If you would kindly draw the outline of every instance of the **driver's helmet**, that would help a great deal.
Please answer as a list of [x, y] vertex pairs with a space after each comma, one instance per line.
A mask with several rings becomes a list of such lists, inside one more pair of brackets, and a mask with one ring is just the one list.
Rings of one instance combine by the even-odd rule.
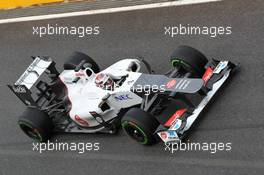
[[96, 86], [107, 90], [113, 90], [114, 86], [114, 80], [108, 75], [103, 73], [99, 73], [96, 77], [95, 82]]

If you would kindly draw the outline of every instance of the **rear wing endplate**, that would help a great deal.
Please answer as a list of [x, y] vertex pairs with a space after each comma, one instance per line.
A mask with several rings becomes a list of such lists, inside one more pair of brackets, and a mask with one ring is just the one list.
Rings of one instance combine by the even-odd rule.
[[37, 105], [33, 98], [32, 98], [30, 90], [24, 85], [7, 85], [16, 96], [27, 106], [33, 106], [37, 107]]

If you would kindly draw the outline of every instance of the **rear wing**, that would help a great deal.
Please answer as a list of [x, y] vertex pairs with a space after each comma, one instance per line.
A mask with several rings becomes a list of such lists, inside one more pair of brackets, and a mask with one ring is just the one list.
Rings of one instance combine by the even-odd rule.
[[45, 60], [40, 58], [41, 57], [36, 57], [34, 60], [26, 70], [15, 83], [15, 85], [23, 85], [28, 89], [30, 89], [36, 82], [39, 78], [44, 72], [52, 63], [52, 60], [48, 59]]
[[[32, 57], [34, 60], [20, 77], [14, 84], [15, 85], [7, 85], [11, 90], [25, 105], [29, 106], [33, 106], [37, 107], [37, 100], [33, 100], [32, 93], [31, 89], [36, 83], [44, 72], [54, 76], [49, 76], [52, 77], [56, 78], [59, 74], [55, 67], [55, 62], [53, 62], [50, 58], [46, 57]], [[45, 89], [41, 88], [41, 83], [43, 83], [44, 82], [39, 82], [36, 86], [39, 91], [40, 89], [42, 94], [43, 93]]]

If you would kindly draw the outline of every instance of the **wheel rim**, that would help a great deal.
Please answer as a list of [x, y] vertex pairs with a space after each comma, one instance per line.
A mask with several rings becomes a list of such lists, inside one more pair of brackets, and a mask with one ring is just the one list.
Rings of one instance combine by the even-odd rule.
[[176, 59], [176, 58], [172, 60], [171, 63], [173, 67], [177, 66], [178, 65], [183, 65], [189, 68], [192, 67], [187, 63], [185, 62], [180, 59]]
[[172, 60], [171, 63], [173, 67], [176, 67], [178, 65], [182, 65], [188, 72], [197, 73], [195, 74], [200, 74], [200, 70], [199, 72], [196, 68], [194, 68], [189, 64], [185, 62], [180, 59], [175, 58], [175, 59]]
[[135, 123], [126, 121], [122, 123], [122, 124], [123, 129], [127, 132], [127, 134], [138, 142], [142, 144], [146, 144], [148, 143], [148, 139], [147, 136], [143, 130], [138, 126]]
[[40, 133], [38, 129], [33, 127], [29, 124], [24, 122], [19, 122], [19, 125], [23, 132], [31, 138], [37, 141], [41, 142], [42, 140], [41, 134]]

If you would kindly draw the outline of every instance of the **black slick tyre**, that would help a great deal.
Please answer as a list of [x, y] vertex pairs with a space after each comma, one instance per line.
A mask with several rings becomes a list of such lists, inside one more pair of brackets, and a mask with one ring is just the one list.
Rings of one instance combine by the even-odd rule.
[[123, 117], [121, 121], [122, 125], [122, 127], [127, 134], [133, 139], [137, 141], [139, 143], [143, 145], [149, 145], [154, 144], [157, 140], [155, 135], [155, 131], [159, 125], [158, 121], [150, 114], [146, 112], [139, 108], [131, 108]]
[[42, 111], [38, 110], [40, 109], [31, 108], [27, 108], [25, 112], [19, 117], [18, 124], [21, 129], [26, 135], [35, 140], [39, 142], [44, 142], [48, 140], [52, 135], [53, 128], [53, 124], [52, 121], [47, 114]]
[[69, 56], [67, 60], [64, 64], [64, 70], [74, 70], [76, 67], [77, 66], [84, 60], [85, 60], [85, 62], [90, 64], [92, 70], [96, 73], [97, 73], [101, 70], [100, 69], [97, 63], [89, 56], [81, 52], [78, 52], [76, 51], [74, 52]]
[[180, 66], [184, 67], [183, 68], [197, 77], [202, 77], [205, 71], [205, 65], [207, 64], [208, 60], [201, 52], [196, 49], [193, 48], [188, 46], [179, 46], [179, 47], [175, 49], [170, 58], [170, 61], [173, 67]]

